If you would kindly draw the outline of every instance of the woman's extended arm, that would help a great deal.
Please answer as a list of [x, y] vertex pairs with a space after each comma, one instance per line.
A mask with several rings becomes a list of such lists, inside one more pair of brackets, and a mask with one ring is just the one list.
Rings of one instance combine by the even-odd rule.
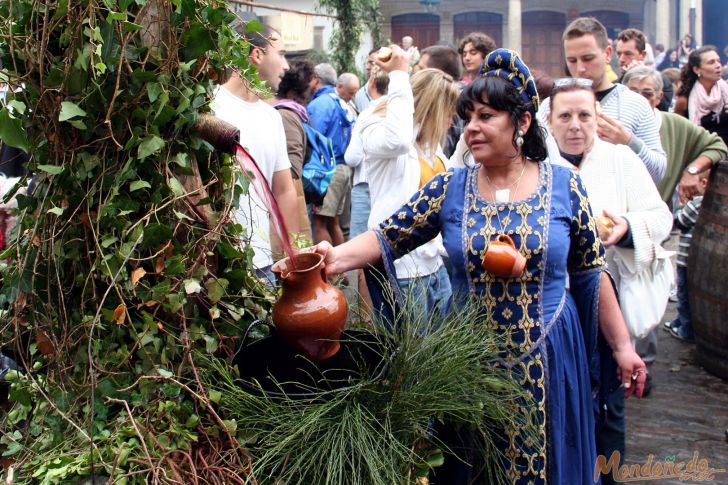
[[324, 256], [324, 262], [327, 276], [331, 277], [353, 269], [364, 268], [371, 264], [375, 264], [381, 259], [381, 252], [378, 239], [374, 231], [368, 231], [343, 244], [333, 247], [330, 243], [323, 241], [312, 248], [315, 252]]
[[606, 272], [602, 272], [600, 281], [598, 314], [599, 326], [612, 351], [618, 366], [618, 378], [623, 384], [625, 388], [625, 398], [635, 392], [637, 397], [642, 397], [646, 379], [646, 366], [635, 351], [615, 294], [611, 280]]
[[[610, 347], [618, 367], [618, 380], [625, 386], [625, 397], [635, 392], [638, 398], [642, 396], [646, 379], [646, 366], [634, 350], [628, 330], [619, 306], [611, 279], [605, 269], [604, 249], [600, 242], [592, 216], [585, 189], [579, 177], [572, 173], [571, 188], [572, 207], [575, 213], [572, 222], [572, 244], [569, 255], [569, 269], [571, 280], [571, 292], [575, 294], [576, 305], [587, 305], [579, 312], [593, 323], [586, 326], [585, 338], [588, 350], [597, 348], [596, 333], [591, 329], [595, 319], [599, 329]], [[598, 296], [589, 281], [596, 283], [593, 276], [598, 269]], [[597, 297], [598, 303], [595, 316], [592, 304]], [[584, 276], [588, 281], [580, 281]]]
[[336, 275], [352, 269], [363, 268], [379, 262], [382, 257], [381, 243], [388, 246], [388, 254], [395, 259], [399, 258], [436, 237], [440, 230], [440, 213], [452, 172], [446, 172], [436, 176], [412, 196], [410, 200], [379, 226], [379, 234], [374, 231], [367, 231], [346, 243], [333, 247], [324, 241], [311, 249], [323, 255], [327, 275]]

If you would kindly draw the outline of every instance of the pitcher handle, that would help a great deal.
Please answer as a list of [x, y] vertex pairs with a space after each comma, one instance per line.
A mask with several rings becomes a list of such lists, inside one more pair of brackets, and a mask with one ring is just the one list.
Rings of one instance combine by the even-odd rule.
[[499, 234], [496, 240], [500, 242], [504, 242], [509, 244], [509, 245], [515, 249], [515, 244], [511, 237], [505, 234]]

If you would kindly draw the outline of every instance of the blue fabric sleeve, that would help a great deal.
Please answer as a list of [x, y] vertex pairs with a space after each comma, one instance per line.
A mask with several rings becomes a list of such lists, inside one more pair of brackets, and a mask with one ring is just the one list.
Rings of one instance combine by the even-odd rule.
[[451, 170], [437, 175], [422, 188], [412, 196], [409, 202], [404, 205], [380, 225], [379, 229], [391, 251], [393, 258], [397, 259], [420, 246], [428, 242], [437, 236], [441, 228], [441, 208], [446, 195], [448, 182], [453, 174]]
[[[599, 299], [602, 273], [606, 271], [605, 251], [598, 236], [595, 222], [586, 195], [586, 191], [579, 177], [573, 173], [570, 180], [570, 191], [572, 215], [571, 245], [569, 255], [569, 281], [570, 291], [575, 301], [580, 318], [590, 372], [594, 408], [597, 425], [604, 419], [607, 398], [620, 385], [617, 376], [617, 366], [608, 343], [599, 328]], [[610, 276], [610, 283], [616, 288]]]
[[397, 282], [394, 260], [389, 246], [382, 233], [377, 231], [378, 243], [382, 254], [381, 262], [376, 265], [372, 265], [364, 270], [366, 283], [375, 313], [381, 324], [390, 327], [396, 325], [395, 317], [401, 314], [400, 310], [403, 306], [403, 295]]
[[571, 231], [571, 245], [568, 260], [568, 269], [570, 273], [575, 273], [605, 266], [605, 251], [598, 234], [597, 228], [583, 183], [578, 175], [572, 173], [569, 181], [570, 189], [570, 200], [572, 212]]

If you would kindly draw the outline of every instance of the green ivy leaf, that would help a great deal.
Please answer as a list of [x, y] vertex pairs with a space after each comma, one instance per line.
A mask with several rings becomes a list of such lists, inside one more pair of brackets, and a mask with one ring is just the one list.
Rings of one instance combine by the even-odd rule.
[[214, 390], [210, 389], [209, 392], [208, 396], [210, 400], [214, 403], [219, 404], [222, 398], [222, 393], [219, 391]]
[[59, 115], [59, 121], [66, 121], [72, 118], [79, 116], [85, 116], [87, 113], [76, 104], [68, 101], [63, 101], [61, 104], [61, 111]]
[[111, 236], [111, 237], [104, 238], [101, 242], [101, 246], [104, 248], [107, 248], [119, 240], [119, 238], [115, 236]]
[[185, 195], [186, 191], [182, 185], [176, 177], [172, 176], [168, 181], [168, 185], [170, 189], [176, 197], [181, 197]]
[[25, 130], [24, 130], [20, 119], [12, 117], [6, 108], [0, 109], [0, 139], [9, 146], [19, 148], [27, 152], [29, 150], [29, 146]]
[[86, 124], [83, 121], [79, 120], [74, 120], [70, 121], [70, 123], [72, 126], [80, 130], [86, 130], [87, 128]]
[[21, 451], [24, 447], [21, 443], [14, 441], [10, 441], [7, 445], [5, 450], [2, 454], [2, 456], [11, 456], [15, 455]]
[[26, 110], [26, 106], [25, 103], [19, 100], [13, 100], [8, 103], [8, 105], [15, 111], [19, 114], [24, 114]]
[[259, 20], [255, 19], [252, 20], [246, 23], [245, 28], [246, 32], [254, 33], [263, 32], [264, 28], [262, 24]]
[[235, 433], [237, 429], [237, 424], [235, 419], [231, 419], [229, 420], [222, 420], [223, 424], [228, 432], [231, 434]]
[[64, 210], [63, 208], [59, 207], [54, 207], [50, 209], [46, 212], [53, 214], [57, 216], [61, 216], [63, 214]]
[[179, 211], [175, 210], [173, 210], [173, 211], [175, 215], [178, 219], [183, 220], [194, 221], [194, 219]]
[[57, 175], [63, 172], [64, 168], [63, 166], [51, 165], [39, 165], [38, 164], [37, 169], [42, 171], [53, 175]]
[[205, 286], [208, 296], [212, 304], [219, 302], [224, 295], [227, 287], [229, 283], [227, 279], [221, 278], [216, 279], [214, 278], [210, 278], [205, 282]]
[[198, 280], [194, 279], [184, 279], [184, 285], [186, 294], [192, 294], [199, 293], [202, 288]]
[[138, 180], [133, 182], [130, 184], [130, 192], [132, 192], [145, 188], [151, 188], [151, 184], [149, 182], [142, 180]]
[[123, 30], [126, 34], [126, 32], [135, 31], [142, 29], [143, 26], [139, 24], [127, 21], [123, 23]]
[[202, 23], [194, 23], [185, 33], [182, 37], [182, 41], [186, 47], [186, 55], [187, 59], [195, 59], [206, 52], [215, 48], [215, 43], [212, 36], [212, 32]]
[[162, 87], [160, 83], [156, 82], [151, 82], [146, 85], [147, 89], [147, 93], [150, 103], [154, 103], [162, 92]]
[[157, 246], [173, 238], [173, 233], [171, 229], [165, 225], [157, 223], [152, 223], [143, 228], [143, 239], [142, 246], [146, 248]]
[[128, 18], [126, 12], [110, 12], [107, 16], [107, 22], [110, 24], [115, 21], [124, 21]]
[[157, 367], [156, 370], [159, 374], [161, 376], [166, 378], [170, 378], [173, 377], [174, 374], [171, 372], [167, 370], [160, 367]]
[[187, 153], [185, 153], [179, 152], [172, 160], [172, 161], [182, 168], [188, 168], [189, 166], [189, 160], [188, 162], [189, 157]]
[[206, 352], [210, 354], [214, 353], [217, 350], [218, 346], [218, 342], [213, 336], [207, 335], [204, 336]]
[[154, 135], [151, 135], [144, 138], [140, 144], [138, 148], [138, 158], [143, 159], [157, 152], [162, 149], [165, 145], [165, 141], [158, 136]]
[[166, 261], [165, 266], [165, 274], [170, 275], [175, 275], [184, 272], [185, 268], [185, 264], [182, 255], [176, 255]]

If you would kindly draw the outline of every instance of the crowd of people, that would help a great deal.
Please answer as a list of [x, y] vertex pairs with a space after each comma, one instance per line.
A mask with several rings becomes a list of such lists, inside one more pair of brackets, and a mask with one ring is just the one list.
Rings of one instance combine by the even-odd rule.
[[[384, 298], [383, 294], [407, 295], [428, 318], [436, 319], [467, 299], [477, 300], [494, 331], [505, 343], [494, 364], [507, 369], [524, 390], [523, 412], [535, 426], [535, 435], [516, 428], [504, 429], [499, 440], [505, 470], [512, 483], [593, 483], [596, 456], [625, 456], [624, 398], [648, 396], [652, 383], [649, 369], [657, 354], [657, 333], [671, 293], [676, 293], [678, 316], [663, 326], [674, 338], [694, 342], [688, 295], [688, 248], [712, 166], [728, 155], [728, 70], [715, 46], [697, 46], [688, 34], [673, 49], [651, 48], [644, 33], [631, 27], [610, 40], [604, 26], [594, 18], [581, 16], [567, 25], [562, 37], [567, 77], [556, 79], [528, 67], [528, 61], [482, 32], [468, 33], [456, 48], [445, 43], [419, 49], [408, 35], [385, 55], [378, 47], [368, 53], [363, 81], [356, 73], [337, 73], [331, 64], [300, 60], [289, 63], [280, 33], [268, 27], [256, 33], [238, 21], [232, 27], [250, 43], [249, 61], [268, 90], [262, 94], [234, 69], [229, 70], [213, 96], [211, 111], [240, 130], [240, 142], [257, 162], [292, 236], [310, 242], [311, 250], [323, 254], [327, 276], [359, 270], [358, 290], [378, 323], [402, 300]], [[256, 272], [267, 284], [276, 285], [271, 265], [283, 256], [260, 193], [242, 194], [233, 220], [247, 227]], [[447, 444], [465, 459], [448, 459], [432, 476], [433, 483], [462, 484], [478, 482], [477, 436], [459, 429]], [[489, 251], [506, 244], [525, 262], [523, 267], [495, 265]], [[2, 170], [9, 177], [22, 168], [23, 154], [2, 146]], [[309, 170], [313, 155], [336, 163], [327, 173]], [[673, 233], [679, 237], [675, 269], [664, 244]]]
[[[664, 327], [676, 338], [693, 341], [687, 292], [687, 250], [711, 167], [728, 154], [728, 86], [716, 47], [695, 47], [689, 37], [667, 53], [659, 44], [651, 63], [646, 35], [631, 27], [610, 40], [602, 23], [586, 16], [570, 22], [562, 36], [567, 77], [558, 79], [531, 70], [516, 52], [500, 47], [485, 33], [473, 32], [462, 39], [458, 49], [442, 43], [419, 50], [407, 36], [386, 55], [374, 48], [367, 58], [363, 83], [355, 73], [337, 73], [332, 66], [305, 60], [287, 63], [280, 34], [270, 29], [251, 34], [240, 24], [237, 31], [251, 42], [250, 60], [275, 98], [266, 99], [233, 70], [219, 88], [211, 105], [215, 115], [240, 128], [241, 140], [263, 171], [290, 231], [312, 242], [312, 249], [325, 256], [326, 273], [331, 276], [360, 269], [360, 293], [371, 305], [374, 320], [388, 314], [383, 289], [407, 295], [433, 320], [465, 299], [478, 300], [494, 331], [504, 338], [505, 346], [494, 364], [508, 369], [528, 396], [523, 408], [535, 425], [538, 440], [518, 429], [504, 429], [500, 440], [506, 472], [513, 483], [593, 483], [596, 455], [625, 457], [624, 398], [647, 395], [652, 385], [649, 369], [657, 354], [657, 332], [671, 292], [676, 289], [679, 315]], [[243, 195], [235, 220], [249, 226], [258, 274], [275, 285], [269, 266], [279, 255], [259, 196]], [[433, 483], [470, 483], [478, 478], [476, 435], [458, 432], [452, 447], [469, 458], [449, 460], [434, 472]], [[310, 128], [329, 140], [334, 164], [324, 196], [307, 191], [306, 167], [311, 155]], [[488, 251], [502, 244], [510, 245], [526, 262], [519, 270], [494, 266]], [[680, 234], [676, 281], [670, 253], [663, 246], [673, 230]]]

